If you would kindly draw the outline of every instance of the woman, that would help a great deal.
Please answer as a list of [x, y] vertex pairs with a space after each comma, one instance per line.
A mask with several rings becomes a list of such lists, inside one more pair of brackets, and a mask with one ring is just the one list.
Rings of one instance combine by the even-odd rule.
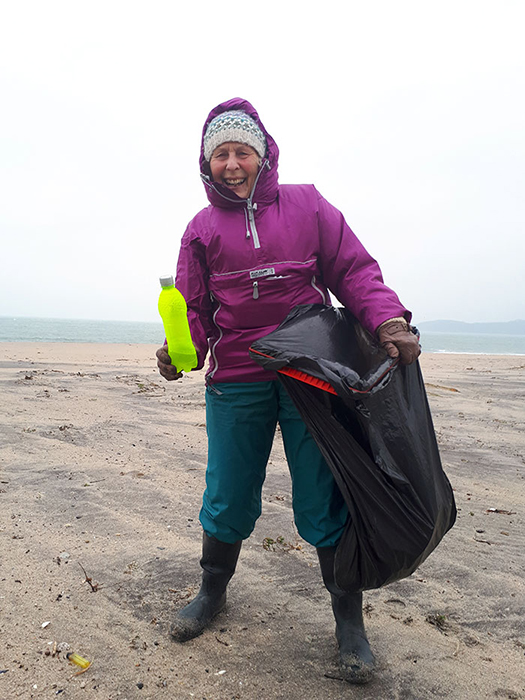
[[[292, 403], [273, 374], [262, 369], [249, 358], [248, 349], [254, 341], [274, 330], [297, 304], [330, 303], [328, 289], [372, 332], [376, 334], [389, 354], [407, 365], [419, 356], [419, 343], [408, 325], [412, 315], [383, 282], [380, 270], [347, 225], [342, 214], [325, 200], [312, 185], [278, 185], [278, 148], [250, 103], [237, 97], [212, 109], [204, 125], [200, 158], [201, 174], [210, 204], [189, 223], [181, 244], [175, 284], [187, 300], [190, 329], [201, 369], [209, 350], [206, 398], [208, 449], [206, 485], [200, 517], [203, 528], [202, 585], [198, 596], [178, 613], [170, 632], [181, 643], [200, 634], [226, 603], [226, 587], [235, 570], [242, 540], [248, 538], [261, 511], [261, 491], [277, 422], [280, 426], [293, 484], [294, 519], [301, 537], [317, 548], [324, 582], [332, 597], [342, 673], [349, 682], [364, 683], [370, 679], [375, 662], [363, 627], [362, 594], [347, 594], [336, 587], [334, 579], [334, 554], [349, 514], [330, 471]], [[159, 372], [170, 381], [182, 375], [172, 366], [165, 346], [157, 351]]]

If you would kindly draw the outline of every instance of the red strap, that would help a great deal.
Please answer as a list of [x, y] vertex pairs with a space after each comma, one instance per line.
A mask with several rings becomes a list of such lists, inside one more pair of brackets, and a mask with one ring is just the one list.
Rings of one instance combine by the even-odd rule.
[[326, 381], [319, 379], [300, 371], [292, 368], [285, 367], [277, 371], [281, 373], [290, 376], [293, 378], [328, 392], [337, 395], [337, 393], [333, 387]]

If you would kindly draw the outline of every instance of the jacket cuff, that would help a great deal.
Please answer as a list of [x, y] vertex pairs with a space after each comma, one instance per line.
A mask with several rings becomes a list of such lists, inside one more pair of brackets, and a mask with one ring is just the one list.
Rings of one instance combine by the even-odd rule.
[[408, 331], [410, 330], [410, 326], [408, 322], [405, 317], [394, 317], [385, 321], [378, 326], [376, 330], [376, 334], [385, 326], [391, 323], [397, 322], [402, 324], [405, 330]]

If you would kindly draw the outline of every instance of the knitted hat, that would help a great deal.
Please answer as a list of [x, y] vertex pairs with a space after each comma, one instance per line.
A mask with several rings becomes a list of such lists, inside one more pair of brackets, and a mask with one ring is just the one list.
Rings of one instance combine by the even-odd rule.
[[242, 111], [235, 110], [222, 113], [217, 116], [209, 123], [204, 138], [204, 158], [209, 161], [214, 150], [223, 143], [230, 142], [237, 142], [249, 145], [256, 151], [261, 158], [265, 157], [266, 149], [266, 140], [263, 133], [257, 124], [249, 115]]

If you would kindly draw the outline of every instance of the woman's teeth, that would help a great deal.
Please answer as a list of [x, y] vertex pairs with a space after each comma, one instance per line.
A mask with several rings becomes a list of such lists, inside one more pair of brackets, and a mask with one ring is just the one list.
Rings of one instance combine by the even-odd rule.
[[227, 186], [237, 186], [244, 183], [246, 181], [246, 177], [242, 179], [226, 179], [224, 180]]

